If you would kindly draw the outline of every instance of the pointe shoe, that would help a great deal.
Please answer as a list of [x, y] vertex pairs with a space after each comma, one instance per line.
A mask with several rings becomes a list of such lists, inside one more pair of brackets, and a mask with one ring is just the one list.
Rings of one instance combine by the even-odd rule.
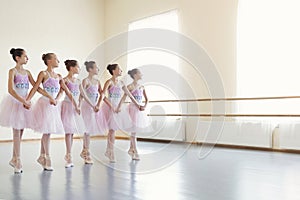
[[51, 165], [51, 161], [50, 156], [45, 156], [45, 163], [44, 170], [47, 171], [53, 171], [53, 169]]
[[9, 165], [13, 167], [14, 169], [14, 173], [19, 174], [17, 173], [21, 173], [23, 172], [22, 167], [22, 165], [19, 157], [17, 160], [16, 158], [12, 158], [12, 159], [9, 163]]
[[128, 154], [132, 157], [133, 157], [134, 151], [135, 150], [131, 148], [128, 150]]
[[128, 154], [131, 156], [132, 160], [140, 160], [139, 154], [138, 153], [136, 149], [129, 149]]
[[90, 153], [88, 149], [83, 149], [81, 153], [80, 152], [80, 157], [84, 160], [84, 164], [88, 164], [92, 165], [94, 163], [90, 155]]
[[9, 163], [10, 166], [14, 168], [16, 164], [16, 162], [15, 158], [12, 158]]
[[93, 164], [94, 163], [90, 155], [90, 153], [88, 149], [86, 149], [86, 153], [85, 164]]
[[94, 163], [91, 157], [90, 156], [86, 156], [88, 157], [85, 159], [85, 164], [93, 164]]
[[90, 158], [90, 153], [88, 149], [83, 149], [80, 155], [82, 159], [84, 159], [85, 164], [93, 164], [94, 163], [91, 157]]
[[71, 154], [67, 154], [65, 157], [66, 165], [65, 163], [65, 168], [67, 168], [74, 167], [74, 163], [73, 165]]
[[137, 151], [134, 151], [134, 153], [132, 157], [132, 160], [140, 160], [140, 159], [139, 155]]
[[116, 161], [114, 157], [114, 153], [113, 150], [107, 149], [105, 153], [105, 156], [109, 158], [109, 162], [111, 163], [115, 163]]
[[24, 172], [23, 171], [21, 162], [20, 158], [17, 158], [15, 164], [14, 169], [14, 173], [17, 174]]
[[45, 156], [46, 155], [40, 155], [38, 159], [37, 158], [37, 162], [43, 167], [44, 170], [45, 168], [46, 163]]

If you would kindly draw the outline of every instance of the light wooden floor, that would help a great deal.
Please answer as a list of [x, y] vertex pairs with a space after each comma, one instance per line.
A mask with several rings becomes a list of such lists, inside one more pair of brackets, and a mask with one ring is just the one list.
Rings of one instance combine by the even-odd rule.
[[215, 148], [211, 154], [204, 159], [198, 159], [199, 145], [190, 146], [183, 144], [167, 144], [147, 142], [139, 142], [139, 148], [142, 161], [132, 162], [126, 151], [128, 146], [128, 141], [121, 140], [117, 141], [116, 148], [117, 163], [109, 165], [103, 154], [106, 144], [104, 140], [97, 140], [92, 142], [92, 152], [96, 161], [93, 166], [84, 165], [79, 156], [81, 148], [81, 141], [77, 140], [74, 144], [73, 154], [75, 167], [71, 169], [64, 169], [64, 141], [51, 141], [51, 149], [54, 171], [45, 173], [35, 161], [39, 153], [39, 142], [24, 142], [22, 148], [22, 158], [24, 169], [24, 173], [20, 175], [14, 175], [13, 170], [8, 164], [11, 154], [11, 143], [0, 143], [0, 199], [24, 199], [28, 200], [41, 199], [59, 200], [64, 199], [76, 200], [85, 199], [133, 199], [170, 200], [181, 199], [220, 200], [291, 200], [300, 199], [300, 155], [274, 152], [269, 152]]

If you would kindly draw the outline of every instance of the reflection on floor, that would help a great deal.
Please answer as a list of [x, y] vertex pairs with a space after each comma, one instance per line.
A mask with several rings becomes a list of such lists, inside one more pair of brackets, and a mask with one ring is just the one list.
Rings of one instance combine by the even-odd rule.
[[80, 199], [148, 199], [155, 200], [178, 199], [225, 200], [257, 200], [266, 199], [279, 200], [300, 199], [300, 155], [246, 150], [238, 150], [219, 148], [214, 148], [210, 155], [203, 159], [198, 158], [200, 147], [195, 145], [191, 146], [184, 144], [167, 144], [147, 142], [139, 142], [141, 161], [133, 162], [127, 153], [128, 141], [121, 140], [116, 142], [116, 151], [117, 163], [111, 165], [103, 155], [106, 144], [104, 140], [93, 141], [91, 149], [96, 162], [92, 166], [84, 165], [79, 155], [82, 143], [77, 140], [74, 144], [73, 157], [75, 168], [65, 169], [63, 159], [65, 152], [64, 142], [59, 140], [51, 142], [51, 150], [54, 172], [46, 172], [35, 162], [39, 152], [39, 142], [24, 142], [22, 146], [22, 157], [24, 173], [20, 175], [14, 175], [13, 170], [8, 164], [11, 153], [11, 143], [0, 143], [0, 178], [1, 182], [0, 191], [0, 199], [23, 199], [27, 200], [42, 199], [56, 200], [65, 199], [75, 200]]

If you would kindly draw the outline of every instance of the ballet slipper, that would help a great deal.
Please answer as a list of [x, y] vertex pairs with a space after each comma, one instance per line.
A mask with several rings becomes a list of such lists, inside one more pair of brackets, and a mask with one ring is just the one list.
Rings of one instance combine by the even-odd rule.
[[44, 170], [46, 163], [45, 158], [45, 154], [41, 154], [37, 160], [37, 161], [43, 168]]
[[51, 160], [50, 156], [47, 156], [46, 154], [45, 159], [45, 163], [44, 170], [47, 171], [53, 171], [53, 169], [51, 165]]
[[82, 159], [83, 157], [85, 164], [93, 164], [93, 160], [91, 159], [89, 150], [87, 149], [83, 149], [80, 155]]
[[105, 153], [105, 156], [109, 158], [109, 162], [113, 163], [117, 162], [116, 161], [114, 157], [114, 151], [111, 149], [107, 149]]
[[17, 174], [24, 172], [23, 171], [21, 161], [19, 157], [17, 157], [16, 160], [14, 167], [14, 173]]
[[70, 153], [68, 153], [67, 155], [66, 153], [64, 160], [65, 158], [66, 163], [65, 164], [65, 168], [75, 167], [74, 166], [74, 165], [72, 161], [72, 158]]

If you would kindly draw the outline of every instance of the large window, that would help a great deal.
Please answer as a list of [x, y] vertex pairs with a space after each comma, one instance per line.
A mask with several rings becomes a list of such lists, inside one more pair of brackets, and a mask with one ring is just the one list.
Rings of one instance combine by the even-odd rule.
[[[155, 49], [142, 49], [129, 54], [127, 62], [129, 68], [137, 66], [147, 65], [152, 64], [157, 64], [161, 65], [168, 66], [175, 70], [178, 70], [178, 60], [177, 56], [167, 52], [161, 50]], [[178, 19], [177, 10], [171, 11], [156, 15], [135, 21], [129, 24], [128, 31], [136, 30], [139, 29], [150, 28], [165, 29], [173, 31], [178, 32]], [[131, 40], [134, 40], [134, 38], [131, 38], [129, 33], [128, 43], [130, 44]]]
[[[179, 60], [177, 56], [169, 52], [159, 49], [148, 49], [139, 49], [133, 52], [130, 52], [127, 56], [127, 63], [128, 69], [130, 69], [142, 66], [161, 65], [169, 68], [178, 72], [179, 68]], [[130, 23], [128, 27], [128, 31], [147, 28], [167, 29], [173, 31], [178, 32], [179, 27], [177, 10], [173, 10], [167, 12], [144, 18]], [[155, 83], [146, 85], [146, 89], [149, 97], [151, 100], [172, 99], [177, 99], [176, 94], [172, 93], [168, 88], [158, 83], [154, 84]], [[171, 113], [176, 113], [181, 112], [179, 105], [174, 105], [170, 103], [160, 104], [164, 108], [164, 112]], [[129, 31], [128, 40], [128, 46], [135, 39], [131, 36]], [[174, 80], [174, 84], [180, 84], [178, 81]], [[151, 107], [155, 106], [155, 104], [152, 104]], [[167, 78], [173, 78], [172, 76]]]
[[[272, 96], [279, 96], [300, 95], [300, 28], [299, 24], [300, 14], [300, 1], [296, 0], [239, 0], [237, 35], [237, 94], [241, 97]], [[300, 100], [267, 100], [254, 102], [250, 101], [238, 103], [238, 111], [241, 113], [300, 113]]]

